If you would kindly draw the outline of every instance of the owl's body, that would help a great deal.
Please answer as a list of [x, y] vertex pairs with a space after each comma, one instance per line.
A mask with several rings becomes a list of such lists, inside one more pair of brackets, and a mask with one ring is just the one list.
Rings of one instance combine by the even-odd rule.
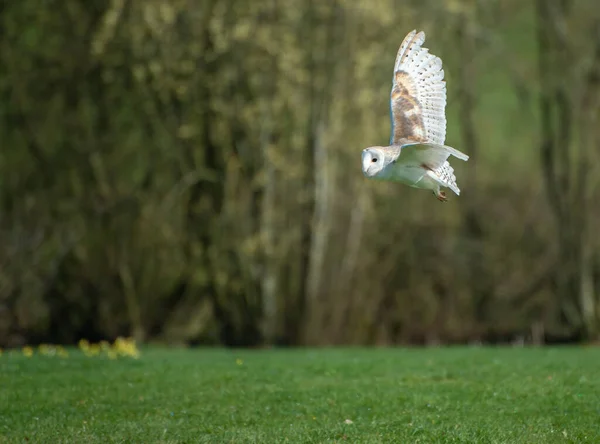
[[375, 146], [364, 149], [362, 155], [362, 169], [366, 177], [379, 180], [396, 181], [413, 187], [432, 190], [439, 200], [445, 201], [446, 197], [441, 187], [449, 188], [458, 195], [460, 191], [457, 185], [453, 169], [447, 160], [450, 154], [466, 162], [468, 156], [458, 150], [444, 145], [446, 126], [445, 110], [446, 100], [446, 89], [441, 59], [428, 53], [428, 49], [421, 47], [425, 40], [425, 33], [413, 31], [405, 37], [400, 47], [396, 58], [390, 102], [392, 128], [389, 146]]

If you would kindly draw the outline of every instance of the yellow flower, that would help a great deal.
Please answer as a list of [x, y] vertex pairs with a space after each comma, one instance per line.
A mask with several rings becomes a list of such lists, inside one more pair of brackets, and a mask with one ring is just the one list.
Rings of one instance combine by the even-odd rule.
[[33, 348], [29, 346], [26, 346], [22, 348], [22, 352], [24, 356], [28, 357], [28, 358], [33, 356]]
[[57, 348], [57, 353], [59, 357], [63, 358], [67, 358], [69, 355], [67, 351], [63, 348], [65, 347], [59, 346]]
[[85, 355], [88, 356], [95, 356], [99, 355], [100, 351], [100, 346], [97, 344], [90, 344], [89, 348], [86, 350], [84, 350]]
[[55, 347], [52, 345], [45, 344], [41, 344], [38, 346], [38, 350], [41, 355], [46, 355], [51, 356], [55, 355], [56, 351]]
[[104, 340], [101, 340], [99, 344], [101, 350], [105, 352], [107, 352], [110, 348], [110, 344], [108, 341]]
[[79, 348], [84, 351], [88, 350], [90, 345], [89, 341], [86, 339], [80, 339], [78, 343]]
[[137, 359], [140, 354], [135, 342], [134, 338], [126, 338], [118, 337], [115, 341], [113, 345], [113, 349], [120, 355], [133, 357]]

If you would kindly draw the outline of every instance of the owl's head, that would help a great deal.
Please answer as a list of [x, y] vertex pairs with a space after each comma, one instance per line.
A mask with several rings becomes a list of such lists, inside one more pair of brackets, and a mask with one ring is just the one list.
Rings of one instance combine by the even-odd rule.
[[367, 177], [373, 177], [382, 171], [389, 162], [387, 160], [385, 151], [379, 146], [374, 146], [366, 148], [362, 151], [362, 168], [363, 174]]

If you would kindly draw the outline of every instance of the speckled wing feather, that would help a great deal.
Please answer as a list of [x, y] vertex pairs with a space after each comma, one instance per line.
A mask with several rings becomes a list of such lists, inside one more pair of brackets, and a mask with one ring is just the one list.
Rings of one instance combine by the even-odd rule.
[[401, 144], [405, 139], [416, 142], [429, 142], [444, 145], [446, 129], [445, 107], [446, 103], [446, 87], [441, 59], [429, 53], [429, 49], [421, 47], [425, 40], [424, 32], [417, 33], [414, 29], [404, 39], [398, 51], [395, 63], [390, 101], [391, 120], [392, 126], [390, 144]]

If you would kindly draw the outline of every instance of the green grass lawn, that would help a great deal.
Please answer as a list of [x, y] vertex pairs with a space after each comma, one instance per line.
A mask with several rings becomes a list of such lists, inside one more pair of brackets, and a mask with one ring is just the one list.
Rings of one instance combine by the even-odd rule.
[[15, 352], [0, 356], [0, 442], [238, 442], [347, 442], [360, 443], [383, 442], [547, 443], [560, 442], [600, 442], [600, 350], [593, 348], [531, 349], [487, 348], [434, 348], [426, 349], [348, 349], [239, 351], [235, 350], [143, 350], [140, 359], [126, 358], [87, 357], [72, 349], [68, 358], [35, 355], [29, 358]]

